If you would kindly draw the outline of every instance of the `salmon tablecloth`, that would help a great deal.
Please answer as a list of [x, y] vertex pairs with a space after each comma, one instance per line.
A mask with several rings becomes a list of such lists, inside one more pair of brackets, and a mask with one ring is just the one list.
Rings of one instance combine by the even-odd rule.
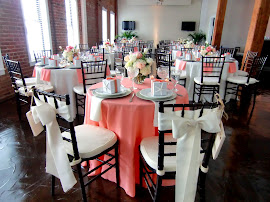
[[[90, 90], [89, 90], [86, 97], [85, 112], [85, 124], [97, 125], [108, 129], [112, 131], [117, 135], [119, 142], [119, 155], [120, 177], [120, 185], [126, 192], [129, 196], [134, 197], [135, 195], [135, 185], [139, 183], [139, 145], [142, 139], [146, 137], [157, 135], [157, 129], [153, 125], [155, 105], [152, 101], [143, 100], [135, 96], [132, 102], [129, 102], [131, 95], [125, 97], [114, 99], [103, 99], [101, 106], [101, 121], [97, 122], [90, 120], [91, 106], [91, 100], [92, 94]], [[176, 96], [176, 103], [188, 103], [188, 95], [186, 89], [179, 85], [177, 85], [178, 93], [184, 96]], [[106, 179], [115, 182], [115, 169], [112, 169], [103, 175], [102, 176]], [[134, 85], [138, 88], [135, 92], [146, 88], [150, 88], [150, 79], [146, 79], [144, 83], [140, 85]], [[132, 83], [128, 78], [124, 78], [123, 83], [124, 87], [131, 87]], [[94, 89], [102, 86], [102, 83], [98, 83], [90, 88]], [[106, 170], [106, 166], [103, 166], [102, 170]], [[97, 162], [91, 162], [91, 164], [95, 164]], [[169, 88], [173, 85], [169, 84]]]

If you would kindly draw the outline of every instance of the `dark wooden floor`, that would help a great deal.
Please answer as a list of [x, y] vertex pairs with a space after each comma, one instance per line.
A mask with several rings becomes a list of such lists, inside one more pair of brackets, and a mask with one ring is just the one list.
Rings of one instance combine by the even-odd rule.
[[[231, 110], [228, 104], [230, 119], [224, 123], [227, 137], [220, 155], [217, 160], [211, 160], [210, 167], [206, 183], [206, 193], [207, 201], [270, 201], [270, 93], [270, 88], [264, 88], [257, 98], [257, 103], [250, 124], [246, 125], [248, 113], [248, 109], [240, 110]], [[81, 195], [78, 183], [73, 189], [66, 193], [63, 192], [59, 182], [57, 184], [56, 195], [53, 199], [50, 194], [50, 176], [45, 173], [45, 135], [41, 135], [37, 137], [33, 137], [25, 117], [22, 122], [19, 122], [15, 109], [15, 102], [12, 100], [0, 104], [0, 201], [81, 201]], [[123, 189], [117, 188], [115, 184], [102, 179], [99, 179], [90, 186], [88, 192], [89, 201], [151, 201], [146, 189], [139, 193], [134, 199], [126, 195]], [[174, 187], [167, 187], [163, 192], [163, 196], [162, 201], [174, 201]]]

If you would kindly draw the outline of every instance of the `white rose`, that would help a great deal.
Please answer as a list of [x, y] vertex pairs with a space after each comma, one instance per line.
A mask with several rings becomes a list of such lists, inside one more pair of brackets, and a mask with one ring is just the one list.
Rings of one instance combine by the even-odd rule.
[[147, 54], [149, 50], [148, 48], [144, 48], [144, 53]]
[[135, 54], [131, 54], [130, 56], [130, 60], [131, 62], [135, 62], [137, 58], [137, 55]]
[[146, 62], [150, 65], [152, 65], [153, 61], [153, 59], [151, 58], [146, 58]]
[[126, 69], [133, 66], [133, 63], [130, 61], [128, 61], [125, 65], [125, 67]]
[[151, 73], [151, 69], [150, 65], [147, 65], [146, 67], [140, 70], [140, 73], [145, 76], [149, 75]]

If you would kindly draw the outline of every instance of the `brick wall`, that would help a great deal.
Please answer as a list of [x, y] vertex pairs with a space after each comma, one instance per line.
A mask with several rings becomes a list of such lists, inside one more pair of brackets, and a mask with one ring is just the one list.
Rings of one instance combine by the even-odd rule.
[[108, 19], [107, 17], [108, 27], [108, 38], [110, 38], [110, 11], [112, 11], [117, 14], [117, 0], [87, 0], [86, 4], [87, 20], [87, 24], [88, 42], [90, 46], [98, 44], [102, 39], [102, 7], [103, 7], [108, 10], [107, 11]]
[[[20, 61], [23, 73], [26, 76], [31, 76], [33, 69], [30, 65], [29, 62], [23, 17], [21, 6], [21, 0], [0, 0], [0, 47], [2, 51], [2, 55], [9, 54], [11, 59]], [[109, 26], [109, 16], [112, 9], [116, 14], [117, 4], [117, 0], [86, 0], [87, 22], [88, 42], [90, 45], [94, 45], [102, 40], [101, 13], [102, 5], [108, 10], [108, 24]], [[49, 15], [51, 28], [52, 48], [54, 53], [59, 53], [59, 46], [65, 47], [67, 44], [67, 30], [66, 25], [65, 0], [48, 0]], [[6, 75], [0, 76], [0, 102], [1, 102], [15, 95], [14, 94], [8, 74], [7, 72]], [[78, 0], [79, 29], [80, 33], [80, 39], [82, 43], [81, 8], [81, 0]], [[108, 37], [110, 36], [110, 29], [108, 25]]]

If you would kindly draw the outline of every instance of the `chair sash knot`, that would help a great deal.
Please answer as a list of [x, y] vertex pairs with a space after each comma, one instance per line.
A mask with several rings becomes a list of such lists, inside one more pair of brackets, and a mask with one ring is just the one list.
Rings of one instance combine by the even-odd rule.
[[35, 98], [35, 102], [37, 106], [31, 107], [34, 120], [36, 123], [40, 121], [44, 125], [46, 125], [46, 172], [51, 174], [60, 179], [64, 192], [66, 192], [74, 186], [77, 182], [72, 171], [66, 151], [64, 147], [63, 141], [60, 129], [56, 119], [56, 114], [60, 115], [64, 118], [68, 120], [70, 119], [69, 111], [68, 106], [63, 104], [60, 100], [58, 103], [59, 109], [52, 108], [53, 99], [47, 97], [49, 104]]

